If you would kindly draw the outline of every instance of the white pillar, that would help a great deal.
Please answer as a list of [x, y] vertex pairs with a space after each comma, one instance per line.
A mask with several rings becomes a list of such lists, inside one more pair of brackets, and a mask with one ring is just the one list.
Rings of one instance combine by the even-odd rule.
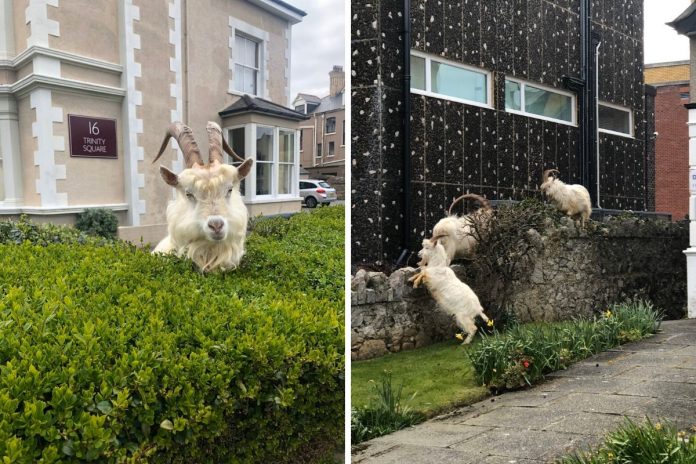
[[19, 136], [19, 129], [17, 108], [14, 96], [7, 94], [0, 94], [0, 158], [2, 158], [2, 169], [4, 189], [4, 198], [0, 198], [0, 205], [12, 207], [22, 205], [23, 201], [23, 192], [21, 158]]
[[689, 248], [684, 251], [687, 261], [687, 280], [688, 318], [696, 318], [696, 108], [688, 110], [689, 154], [689, 183], [690, 195], [689, 200], [690, 236]]

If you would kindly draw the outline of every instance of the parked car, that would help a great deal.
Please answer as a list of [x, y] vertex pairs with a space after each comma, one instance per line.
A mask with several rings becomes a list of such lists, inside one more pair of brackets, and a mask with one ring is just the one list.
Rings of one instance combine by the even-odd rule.
[[300, 180], [300, 195], [308, 208], [313, 208], [317, 206], [317, 204], [328, 205], [337, 199], [336, 190], [323, 180], [305, 179]]

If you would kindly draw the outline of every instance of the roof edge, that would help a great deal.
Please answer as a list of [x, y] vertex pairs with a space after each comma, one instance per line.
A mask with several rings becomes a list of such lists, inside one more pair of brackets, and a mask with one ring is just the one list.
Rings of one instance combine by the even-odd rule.
[[307, 14], [306, 12], [282, 0], [247, 0], [251, 3], [280, 17], [289, 21], [293, 25], [302, 21]]

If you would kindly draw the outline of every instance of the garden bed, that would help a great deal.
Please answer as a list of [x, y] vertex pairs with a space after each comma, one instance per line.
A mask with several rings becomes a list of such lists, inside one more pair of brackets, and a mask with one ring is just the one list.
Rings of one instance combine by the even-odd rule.
[[344, 246], [344, 209], [326, 208], [311, 213], [255, 222], [240, 269], [223, 274], [200, 275], [189, 261], [169, 256], [155, 256], [122, 243], [93, 240], [77, 234], [25, 225], [27, 233], [10, 232], [0, 243], [0, 454], [6, 462], [160, 462], [164, 463], [304, 461], [296, 455], [313, 443], [339, 440], [343, 429], [344, 381], [344, 300], [343, 296]]

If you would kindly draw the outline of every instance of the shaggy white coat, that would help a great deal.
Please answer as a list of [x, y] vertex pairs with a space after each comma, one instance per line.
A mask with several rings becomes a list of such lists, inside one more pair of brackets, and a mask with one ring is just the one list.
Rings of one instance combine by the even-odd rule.
[[456, 258], [472, 258], [477, 244], [477, 238], [473, 235], [474, 229], [474, 221], [479, 222], [481, 224], [492, 216], [492, 209], [481, 208], [465, 216], [450, 215], [440, 220], [433, 228], [433, 236], [444, 247], [448, 265]]
[[566, 184], [562, 181], [549, 175], [544, 181], [540, 187], [541, 191], [545, 193], [557, 209], [569, 216], [575, 220], [579, 219], [582, 225], [589, 219], [592, 211], [590, 195], [588, 191], [584, 186], [577, 184]]
[[423, 248], [419, 254], [428, 261], [428, 265], [421, 268], [419, 272], [409, 279], [413, 284], [413, 288], [418, 288], [423, 282], [440, 308], [454, 317], [457, 325], [467, 336], [462, 344], [469, 344], [477, 331], [477, 327], [475, 323], [475, 317], [480, 316], [486, 323], [489, 319], [485, 314], [477, 296], [469, 286], [459, 280], [452, 269], [444, 264], [447, 259], [444, 247], [439, 243], [428, 240], [423, 240]]
[[[196, 165], [181, 172], [177, 177], [175, 182], [171, 179], [164, 179], [176, 189], [176, 199], [169, 203], [167, 210], [168, 234], [155, 248], [154, 253], [172, 253], [190, 258], [202, 272], [218, 270], [223, 271], [236, 268], [245, 252], [245, 242], [248, 217], [248, 212], [239, 192], [241, 179], [236, 167], [225, 164], [214, 163], [205, 167]], [[220, 233], [216, 235], [207, 225], [210, 217], [221, 218], [225, 224]]]

